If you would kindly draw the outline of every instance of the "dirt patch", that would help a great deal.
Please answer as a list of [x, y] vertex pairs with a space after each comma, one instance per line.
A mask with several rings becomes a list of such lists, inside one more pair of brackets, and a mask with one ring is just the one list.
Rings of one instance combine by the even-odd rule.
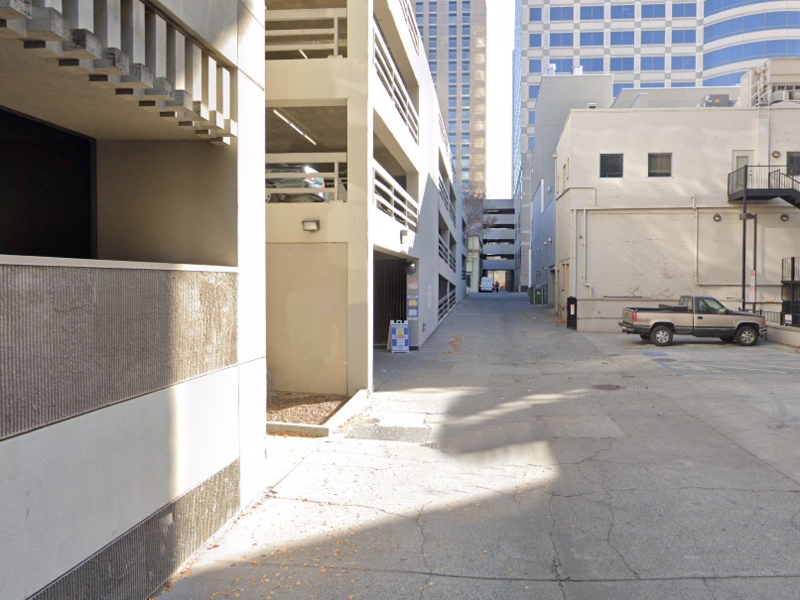
[[350, 399], [344, 396], [273, 391], [269, 396], [267, 415], [267, 419], [274, 422], [313, 425], [322, 425], [332, 416]]
[[444, 353], [447, 355], [456, 355], [460, 354], [461, 350], [461, 345], [463, 340], [462, 336], [454, 336], [451, 342], [448, 343], [451, 348], [452, 349]]

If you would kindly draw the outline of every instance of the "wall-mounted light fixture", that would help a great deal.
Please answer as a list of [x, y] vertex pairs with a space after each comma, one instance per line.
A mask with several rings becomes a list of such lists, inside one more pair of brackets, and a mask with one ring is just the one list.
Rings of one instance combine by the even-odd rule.
[[320, 230], [320, 220], [303, 220], [302, 222], [303, 230], [309, 232], [316, 232]]
[[713, 220], [716, 222], [720, 222], [722, 220], [722, 216], [719, 214], [714, 214], [713, 216]]
[[417, 269], [417, 265], [415, 261], [410, 260], [406, 262], [405, 273], [408, 275], [412, 275], [416, 273]]
[[780, 151], [776, 150], [772, 152], [773, 159], [774, 158], [778, 159], [781, 155]]
[[781, 220], [781, 221], [785, 222], [789, 220], [789, 215], [787, 214], [782, 214], [780, 218]]

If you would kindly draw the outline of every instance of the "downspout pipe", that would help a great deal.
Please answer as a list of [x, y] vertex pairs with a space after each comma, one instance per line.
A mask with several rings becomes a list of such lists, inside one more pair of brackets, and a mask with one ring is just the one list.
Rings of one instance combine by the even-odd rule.
[[588, 241], [588, 215], [587, 210], [585, 207], [583, 210], [583, 282], [582, 280], [583, 285], [589, 289], [589, 297], [593, 299], [593, 288], [591, 284], [589, 284], [587, 280], [588, 276], [587, 255]]

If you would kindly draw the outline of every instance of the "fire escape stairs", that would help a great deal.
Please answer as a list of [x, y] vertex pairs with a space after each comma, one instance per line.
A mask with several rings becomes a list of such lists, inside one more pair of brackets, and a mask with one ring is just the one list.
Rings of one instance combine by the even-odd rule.
[[759, 166], [745, 166], [729, 174], [728, 185], [728, 200], [732, 203], [756, 201], [768, 201], [778, 197], [796, 208], [800, 209], [800, 177], [793, 168], [790, 172], [786, 166]]

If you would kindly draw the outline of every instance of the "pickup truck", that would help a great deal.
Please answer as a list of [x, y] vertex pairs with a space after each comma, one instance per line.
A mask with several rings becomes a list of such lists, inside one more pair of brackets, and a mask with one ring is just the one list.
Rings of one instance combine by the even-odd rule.
[[658, 308], [624, 308], [622, 312], [622, 320], [619, 324], [623, 332], [630, 334], [639, 334], [643, 340], [650, 341], [657, 346], [668, 346], [672, 344], [674, 335], [692, 335], [698, 337], [715, 337], [744, 346], [755, 346], [761, 337], [766, 334], [766, 325], [765, 318], [755, 314], [736, 312], [726, 308], [714, 298], [701, 296], [682, 296], [678, 305], [660, 304]]

